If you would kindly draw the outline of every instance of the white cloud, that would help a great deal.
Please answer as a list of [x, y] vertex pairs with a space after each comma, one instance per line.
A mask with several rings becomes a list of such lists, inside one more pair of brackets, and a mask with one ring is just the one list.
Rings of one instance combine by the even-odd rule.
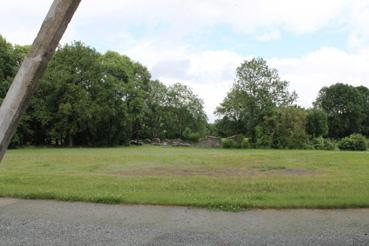
[[280, 31], [276, 30], [271, 32], [270, 32], [262, 34], [262, 35], [257, 36], [257, 40], [266, 42], [268, 41], [272, 41], [281, 39], [281, 35]]
[[[128, 55], [146, 65], [152, 70], [154, 76], [169, 84], [177, 82], [182, 82], [192, 87], [197, 94], [205, 99], [206, 112], [213, 118], [212, 114], [216, 106], [220, 103], [232, 84], [236, 67], [246, 58], [230, 50], [212, 50], [208, 48], [199, 49], [197, 43], [191, 43], [186, 39], [187, 35], [195, 35], [222, 25], [230, 26], [234, 32], [248, 35], [261, 41], [282, 40], [281, 33], [290, 33], [303, 34], [330, 29], [347, 34], [348, 50], [342, 50], [332, 47], [325, 47], [290, 58], [272, 58], [268, 60], [270, 65], [279, 69], [282, 78], [291, 81], [291, 87], [297, 91], [300, 96], [299, 103], [308, 107], [316, 96], [321, 87], [340, 81], [357, 85], [363, 83], [368, 87], [369, 69], [369, 0], [312, 0], [308, 1], [284, 0], [186, 0], [159, 0], [155, 1], [141, 0], [127, 0], [123, 1], [109, 0], [83, 0], [73, 20], [64, 37], [64, 41], [80, 40], [101, 50], [112, 49]], [[0, 33], [13, 43], [28, 44], [32, 42], [52, 0], [13, 0], [2, 2], [0, 10]], [[134, 33], [138, 31], [144, 33], [138, 39]]]
[[361, 48], [369, 45], [369, 31], [368, 27], [369, 21], [369, 1], [365, 0], [359, 1], [361, 0], [353, 0], [348, 10], [348, 14], [346, 17], [347, 28], [349, 29], [350, 35], [349, 40], [349, 44], [351, 48]]
[[213, 113], [215, 109], [222, 101], [228, 91], [232, 86], [234, 74], [236, 67], [243, 61], [243, 57], [236, 53], [224, 50], [218, 51], [198, 51], [192, 50], [188, 47], [181, 47], [162, 45], [164, 46], [156, 45], [152, 42], [143, 43], [132, 49], [126, 50], [126, 54], [135, 59], [144, 63], [152, 72], [154, 79], [158, 79], [169, 85], [178, 82], [180, 82], [190, 86], [197, 95], [204, 99], [205, 103], [205, 109], [211, 121], [215, 119]]
[[[115, 30], [119, 33], [119, 28], [123, 29], [134, 24], [144, 23], [148, 27], [152, 26], [154, 34], [158, 25], [165, 25], [167, 33], [174, 39], [203, 28], [209, 28], [221, 24], [227, 24], [237, 31], [250, 34], [259, 33], [261, 29], [272, 30], [282, 30], [300, 33], [312, 32], [324, 28], [341, 16], [345, 16], [347, 22], [353, 23], [359, 16], [365, 20], [369, 17], [362, 12], [368, 5], [368, 0], [311, 0], [307, 1], [283, 0], [276, 1], [272, 0], [190, 0], [186, 1], [180, 0], [159, 0], [155, 1], [139, 0], [127, 0], [123, 1], [109, 0], [83, 0], [75, 17], [73, 23], [81, 28], [87, 28], [92, 32], [101, 32], [101, 26], [109, 27], [113, 25]], [[52, 0], [35, 0], [31, 1], [17, 0], [3, 2], [0, 11], [0, 31], [7, 36], [10, 31], [23, 26], [35, 34]], [[15, 36], [13, 41], [33, 40], [27, 33], [23, 38], [19, 39]]]
[[327, 0], [323, 1], [317, 0], [304, 1], [286, 0], [275, 1], [271, 0], [190, 0], [186, 1], [178, 0], [159, 0], [155, 1], [137, 0], [129, 0], [118, 2], [114, 0], [91, 0], [82, 2], [81, 9], [81, 16], [89, 17], [106, 16], [115, 18], [117, 17], [130, 21], [134, 20], [137, 22], [169, 22], [177, 26], [184, 26], [190, 29], [207, 26], [219, 23], [227, 23], [241, 31], [249, 32], [265, 26], [278, 25], [291, 31], [300, 32], [313, 31], [327, 24], [344, 10], [349, 1], [341, 0]]
[[319, 91], [323, 86], [327, 86], [339, 82], [355, 85], [364, 85], [369, 87], [369, 49], [360, 50], [354, 53], [350, 53], [334, 48], [324, 47], [320, 49], [298, 58], [284, 59], [273, 58], [269, 60], [270, 66], [275, 67], [279, 70], [281, 77], [291, 82], [291, 88], [297, 91], [299, 96], [298, 103], [306, 107], [309, 107], [315, 99]]
[[[211, 121], [215, 119], [213, 113], [215, 109], [222, 101], [231, 87], [233, 83], [236, 68], [240, 65], [242, 61], [251, 57], [242, 57], [236, 53], [224, 50], [222, 51], [201, 51], [203, 52], [192, 51], [183, 47], [176, 52], [169, 47], [165, 51], [154, 49], [155, 46], [137, 47], [131, 56], [136, 57], [141, 61], [149, 61], [148, 68], [155, 68], [159, 63], [163, 72], [158, 72], [154, 69], [153, 76], [168, 84], [178, 82], [182, 82], [192, 87], [195, 93], [205, 100], [205, 108]], [[369, 87], [369, 49], [362, 49], [352, 53], [335, 48], [329, 47], [323, 47], [300, 57], [288, 58], [272, 58], [267, 60], [270, 67], [278, 68], [281, 78], [290, 82], [290, 90], [296, 90], [299, 96], [298, 104], [305, 107], [311, 107], [312, 103], [316, 98], [321, 88], [339, 82], [355, 85], [364, 85]], [[174, 52], [167, 52], [171, 50]]]

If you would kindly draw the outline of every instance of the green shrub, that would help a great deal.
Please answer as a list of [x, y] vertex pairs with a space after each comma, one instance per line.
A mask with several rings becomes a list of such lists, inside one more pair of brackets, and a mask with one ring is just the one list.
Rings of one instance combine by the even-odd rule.
[[222, 144], [223, 148], [229, 149], [234, 148], [235, 148], [236, 145], [237, 147], [237, 142], [235, 140], [227, 138], [223, 138], [225, 139], [222, 139]]
[[196, 132], [192, 132], [189, 128], [186, 128], [183, 134], [184, 140], [186, 140], [192, 142], [198, 142], [200, 138], [201, 138], [200, 133]]
[[239, 134], [240, 135], [236, 135], [228, 137], [228, 138], [233, 140], [241, 146], [241, 144], [243, 140], [245, 137], [243, 135]]
[[335, 148], [335, 142], [329, 139], [328, 139], [321, 137], [317, 137], [319, 138], [314, 138], [312, 141], [312, 145], [314, 149], [319, 150], [334, 150]]
[[200, 134], [198, 133], [193, 133], [189, 134], [186, 138], [186, 140], [193, 142], [197, 142], [195, 143], [199, 142], [200, 136]]
[[315, 149], [312, 143], [310, 141], [309, 143], [305, 143], [303, 146], [303, 149], [306, 150], [314, 150]]
[[340, 150], [344, 150], [361, 151], [366, 151], [368, 147], [367, 140], [363, 135], [359, 134], [352, 134], [351, 136], [344, 138], [339, 142], [338, 146]]
[[243, 138], [242, 142], [241, 143], [241, 148], [246, 149], [247, 149], [251, 148], [251, 144], [249, 138]]
[[11, 140], [10, 144], [9, 145], [9, 149], [14, 149], [20, 146], [21, 146], [19, 135], [20, 134], [16, 133]]
[[246, 138], [242, 135], [235, 135], [230, 137], [222, 139], [222, 144], [223, 148], [241, 148], [245, 149], [253, 147], [252, 146], [249, 138]]

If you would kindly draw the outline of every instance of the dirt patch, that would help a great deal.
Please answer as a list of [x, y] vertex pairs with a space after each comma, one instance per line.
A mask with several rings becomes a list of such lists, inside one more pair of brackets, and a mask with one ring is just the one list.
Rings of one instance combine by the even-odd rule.
[[318, 173], [314, 170], [301, 168], [288, 168], [284, 166], [260, 165], [262, 166], [254, 166], [253, 168], [263, 173], [265, 173], [269, 175], [271, 174], [280, 175], [299, 176], [310, 176], [315, 175]]
[[316, 175], [317, 173], [317, 172], [313, 170], [303, 169], [301, 168], [291, 169], [287, 168], [289, 169], [282, 169], [269, 171], [273, 174], [283, 175], [298, 176], [309, 176]]
[[309, 176], [317, 174], [314, 170], [300, 169], [275, 169], [264, 171], [259, 169], [251, 168], [206, 168], [202, 167], [196, 168], [191, 168], [183, 169], [185, 168], [162, 167], [158, 167], [156, 168], [152, 168], [136, 169], [126, 170], [118, 174], [121, 176], [185, 176], [199, 176], [222, 177], [248, 177], [264, 175], [276, 175], [299, 176]]
[[228, 168], [211, 169], [209, 168], [191, 168], [185, 169], [181, 168], [163, 167], [156, 167], [158, 168], [135, 169], [125, 171], [120, 173], [121, 176], [220, 176], [218, 177], [225, 176], [251, 176], [257, 173], [253, 170], [247, 170]]

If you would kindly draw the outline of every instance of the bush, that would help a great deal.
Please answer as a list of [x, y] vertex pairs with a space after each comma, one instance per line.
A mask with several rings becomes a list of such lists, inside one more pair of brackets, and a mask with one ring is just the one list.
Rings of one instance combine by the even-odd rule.
[[317, 109], [311, 109], [307, 111], [306, 126], [306, 131], [310, 136], [315, 137], [323, 137], [327, 135], [328, 133], [328, 119], [327, 114], [323, 110]]
[[314, 150], [315, 149], [312, 143], [310, 141], [309, 143], [305, 143], [303, 146], [303, 149], [306, 150]]
[[241, 143], [241, 148], [246, 149], [251, 148], [251, 144], [249, 139], [247, 138], [243, 138], [242, 142]]
[[249, 138], [246, 138], [242, 135], [235, 135], [230, 137], [222, 139], [222, 144], [223, 148], [229, 148], [227, 149], [234, 148], [242, 148], [244, 149], [251, 148], [251, 145], [252, 146], [250, 141]]
[[186, 140], [190, 141], [191, 142], [195, 142], [195, 143], [199, 142], [200, 136], [200, 134], [198, 133], [193, 133], [189, 134], [187, 137], [186, 135]]
[[20, 146], [21, 146], [19, 135], [17, 132], [12, 138], [11, 140], [8, 148], [10, 149], [14, 149]]
[[192, 142], [198, 142], [200, 138], [201, 138], [200, 133], [196, 132], [192, 132], [189, 128], [186, 128], [183, 134], [184, 140], [186, 140]]
[[360, 134], [352, 134], [351, 136], [344, 138], [339, 142], [338, 146], [340, 150], [344, 150], [361, 151], [366, 151], [368, 147], [367, 140], [365, 137]]
[[312, 141], [312, 145], [314, 149], [319, 150], [334, 150], [335, 148], [335, 142], [329, 139], [328, 139], [321, 137], [317, 137], [319, 138], [314, 138]]
[[222, 139], [222, 144], [223, 148], [229, 149], [233, 148], [237, 148], [236, 147], [234, 147], [238, 145], [236, 141], [232, 139], [226, 138], [224, 139]]

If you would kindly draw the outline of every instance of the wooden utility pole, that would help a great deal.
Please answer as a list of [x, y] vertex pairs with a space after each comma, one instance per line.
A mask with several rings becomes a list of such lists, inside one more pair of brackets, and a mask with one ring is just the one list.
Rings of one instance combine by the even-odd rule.
[[16, 131], [22, 115], [26, 110], [29, 105], [32, 96], [37, 87], [38, 81], [42, 75], [46, 68], [48, 63], [51, 58], [78, 6], [81, 0], [54, 0], [54, 1], [29, 52], [27, 56], [24, 60], [0, 108], [0, 163], [4, 155], [12, 137]]

